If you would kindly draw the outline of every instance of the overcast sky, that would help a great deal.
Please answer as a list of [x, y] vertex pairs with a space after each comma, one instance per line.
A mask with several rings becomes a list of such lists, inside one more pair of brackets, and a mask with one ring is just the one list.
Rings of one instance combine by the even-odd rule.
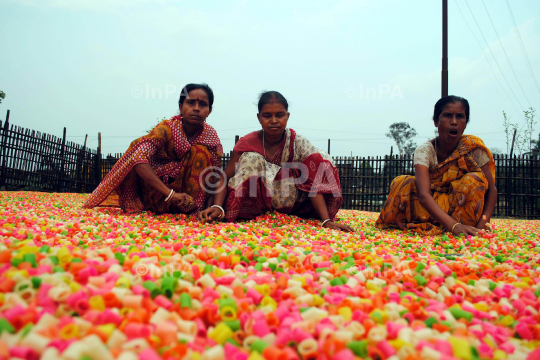
[[[405, 121], [416, 129], [418, 144], [433, 136], [434, 127], [431, 118], [434, 104], [440, 97], [441, 45], [441, 0], [390, 1], [351, 0], [269, 1], [67, 0], [1, 0], [0, 5], [0, 89], [7, 94], [0, 107], [0, 119], [4, 119], [6, 110], [10, 108], [12, 124], [60, 136], [66, 126], [68, 139], [82, 144], [85, 134], [89, 135], [88, 147], [97, 147], [97, 133], [102, 132], [103, 153], [124, 152], [132, 140], [142, 135], [160, 119], [178, 114], [177, 99], [183, 85], [190, 82], [207, 82], [215, 92], [214, 110], [207, 121], [217, 129], [226, 152], [232, 149], [235, 134], [241, 136], [260, 128], [256, 116], [257, 95], [264, 90], [278, 90], [290, 101], [289, 125], [325, 151], [330, 137], [332, 155], [372, 156], [388, 154], [394, 141], [384, 136], [391, 123]], [[535, 78], [531, 75], [506, 0], [449, 0], [449, 93], [468, 98], [471, 105], [471, 122], [465, 132], [482, 137], [488, 146], [506, 150], [502, 111], [506, 111], [514, 122], [523, 123], [523, 109], [540, 107], [540, 90], [534, 79], [540, 81], [540, 0], [508, 0]], [[533, 137], [538, 138], [538, 125]]]

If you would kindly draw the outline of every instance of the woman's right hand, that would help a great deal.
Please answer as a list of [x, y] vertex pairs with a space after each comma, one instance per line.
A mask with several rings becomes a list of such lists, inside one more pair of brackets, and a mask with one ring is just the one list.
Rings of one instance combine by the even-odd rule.
[[330, 221], [329, 221], [325, 223], [323, 227], [335, 230], [338, 230], [346, 232], [354, 232], [354, 229], [348, 225], [338, 223]]
[[208, 222], [210, 223], [217, 219], [222, 215], [224, 216], [226, 214], [223, 214], [220, 208], [214, 207], [210, 207], [200, 212], [198, 216], [199, 221], [203, 223]]
[[469, 235], [474, 236], [478, 236], [478, 233], [482, 231], [481, 230], [472, 226], [470, 226], [462, 224], [459, 224], [455, 225], [451, 233], [455, 236], [461, 236], [461, 234], [464, 234], [464, 236], [468, 236]]
[[193, 205], [193, 198], [189, 195], [185, 193], [175, 193], [172, 197], [172, 199], [168, 202], [172, 203], [176, 203], [180, 208], [184, 208]]

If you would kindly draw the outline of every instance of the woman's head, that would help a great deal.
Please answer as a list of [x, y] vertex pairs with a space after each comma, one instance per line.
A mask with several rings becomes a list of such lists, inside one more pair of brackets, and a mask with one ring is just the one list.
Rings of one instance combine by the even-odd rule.
[[447, 96], [440, 99], [435, 105], [433, 117], [434, 123], [438, 130], [440, 140], [445, 143], [453, 145], [457, 145], [457, 143], [463, 134], [469, 120], [470, 110], [468, 101], [462, 97], [454, 96]]
[[437, 101], [434, 108], [433, 121], [437, 124], [442, 113], [444, 109], [448, 104], [452, 104], [461, 103], [465, 112], [466, 120], [467, 124], [469, 121], [470, 113], [470, 109], [468, 101], [464, 98], [458, 96], [450, 95], [442, 98]]
[[212, 106], [214, 101], [214, 95], [212, 90], [208, 85], [204, 83], [200, 84], [190, 83], [183, 87], [179, 99], [179, 105], [182, 105], [184, 103], [185, 99], [189, 97], [189, 93], [194, 90], [200, 89], [204, 91], [206, 93], [207, 99], [209, 103], [209, 107], [210, 111], [212, 110]]
[[278, 103], [282, 105], [287, 112], [288, 110], [288, 103], [284, 96], [280, 93], [276, 91], [265, 91], [267, 92], [262, 92], [259, 97], [258, 105], [258, 109], [259, 113], [261, 112], [264, 105], [269, 104], [273, 104]]
[[179, 106], [180, 112], [185, 122], [194, 125], [199, 125], [203, 123], [211, 112], [214, 99], [213, 91], [208, 85], [203, 83], [204, 84], [187, 84], [182, 90], [179, 100]]
[[276, 91], [262, 92], [259, 98], [258, 107], [259, 112], [257, 116], [264, 132], [270, 135], [281, 135], [285, 129], [290, 115], [288, 111], [288, 103], [283, 95]]

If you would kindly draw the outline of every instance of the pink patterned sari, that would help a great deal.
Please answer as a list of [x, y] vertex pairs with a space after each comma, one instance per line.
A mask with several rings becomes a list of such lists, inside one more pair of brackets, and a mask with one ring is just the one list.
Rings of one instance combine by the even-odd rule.
[[323, 194], [330, 218], [334, 218], [343, 202], [338, 172], [330, 156], [313, 146], [308, 140], [291, 129], [286, 129], [284, 138], [281, 145], [272, 158], [265, 157], [264, 151], [256, 131], [241, 138], [233, 150], [241, 155], [235, 176], [228, 181], [228, 197], [226, 203], [226, 219], [233, 222], [238, 218], [251, 219], [268, 211], [274, 210], [283, 213], [307, 217], [318, 217], [308, 196]]
[[[182, 120], [180, 116], [175, 116], [160, 123], [147, 135], [133, 141], [126, 152], [105, 177], [83, 205], [84, 208], [92, 208], [100, 205], [105, 206], [120, 206], [123, 210], [132, 211], [152, 210], [157, 213], [174, 212], [181, 212], [185, 213], [198, 212], [204, 209], [205, 202], [209, 195], [199, 181], [200, 175], [209, 167], [221, 167], [222, 146], [214, 128], [205, 123], [188, 141], [182, 126]], [[169, 204], [164, 201], [165, 196], [160, 193], [142, 181], [133, 169], [135, 165], [145, 163], [150, 165], [158, 177], [170, 188], [178, 192], [184, 192], [195, 198], [192, 207], [179, 209], [175, 204]]]

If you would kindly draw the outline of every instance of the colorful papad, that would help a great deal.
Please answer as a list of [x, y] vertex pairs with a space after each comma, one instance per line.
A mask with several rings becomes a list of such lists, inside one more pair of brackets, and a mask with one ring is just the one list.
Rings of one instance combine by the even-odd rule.
[[[455, 150], [446, 160], [429, 170], [431, 193], [438, 205], [449, 215], [462, 224], [476, 226], [483, 212], [485, 194], [488, 188], [488, 183], [484, 174], [472, 156], [472, 151], [477, 148], [484, 150], [489, 158], [488, 164], [492, 175], [495, 180], [495, 164], [492, 154], [480, 138], [469, 135], [462, 135]], [[376, 223], [376, 227], [382, 229], [396, 226], [404, 230], [412, 230], [423, 235], [435, 235], [440, 234], [445, 230], [430, 215], [426, 209], [420, 204], [414, 176], [399, 176], [392, 181], [388, 198]]]
[[[160, 123], [147, 135], [133, 141], [124, 155], [113, 167], [86, 201], [83, 207], [90, 208], [97, 206], [118, 206], [127, 211], [135, 211], [150, 210], [156, 213], [197, 213], [202, 210], [209, 195], [200, 182], [201, 173], [205, 170], [212, 172], [212, 167], [221, 168], [221, 160], [223, 149], [216, 131], [209, 125], [205, 124], [188, 140], [183, 129], [181, 116], [175, 116]], [[166, 197], [142, 180], [133, 169], [135, 165], [145, 163], [150, 165], [156, 174], [164, 184], [178, 192], [186, 193], [194, 198], [193, 205], [181, 209], [175, 204], [163, 201]]]
[[284, 137], [280, 147], [271, 158], [266, 158], [261, 142], [258, 137], [257, 132], [253, 132], [241, 138], [234, 149], [240, 156], [235, 176], [228, 181], [228, 196], [225, 207], [227, 221], [234, 221], [238, 218], [251, 219], [268, 211], [274, 210], [283, 213], [296, 215], [304, 217], [319, 217], [307, 195], [323, 194], [329, 215], [333, 220], [343, 202], [338, 172], [330, 156], [313, 146], [308, 140], [291, 129], [286, 129]]

